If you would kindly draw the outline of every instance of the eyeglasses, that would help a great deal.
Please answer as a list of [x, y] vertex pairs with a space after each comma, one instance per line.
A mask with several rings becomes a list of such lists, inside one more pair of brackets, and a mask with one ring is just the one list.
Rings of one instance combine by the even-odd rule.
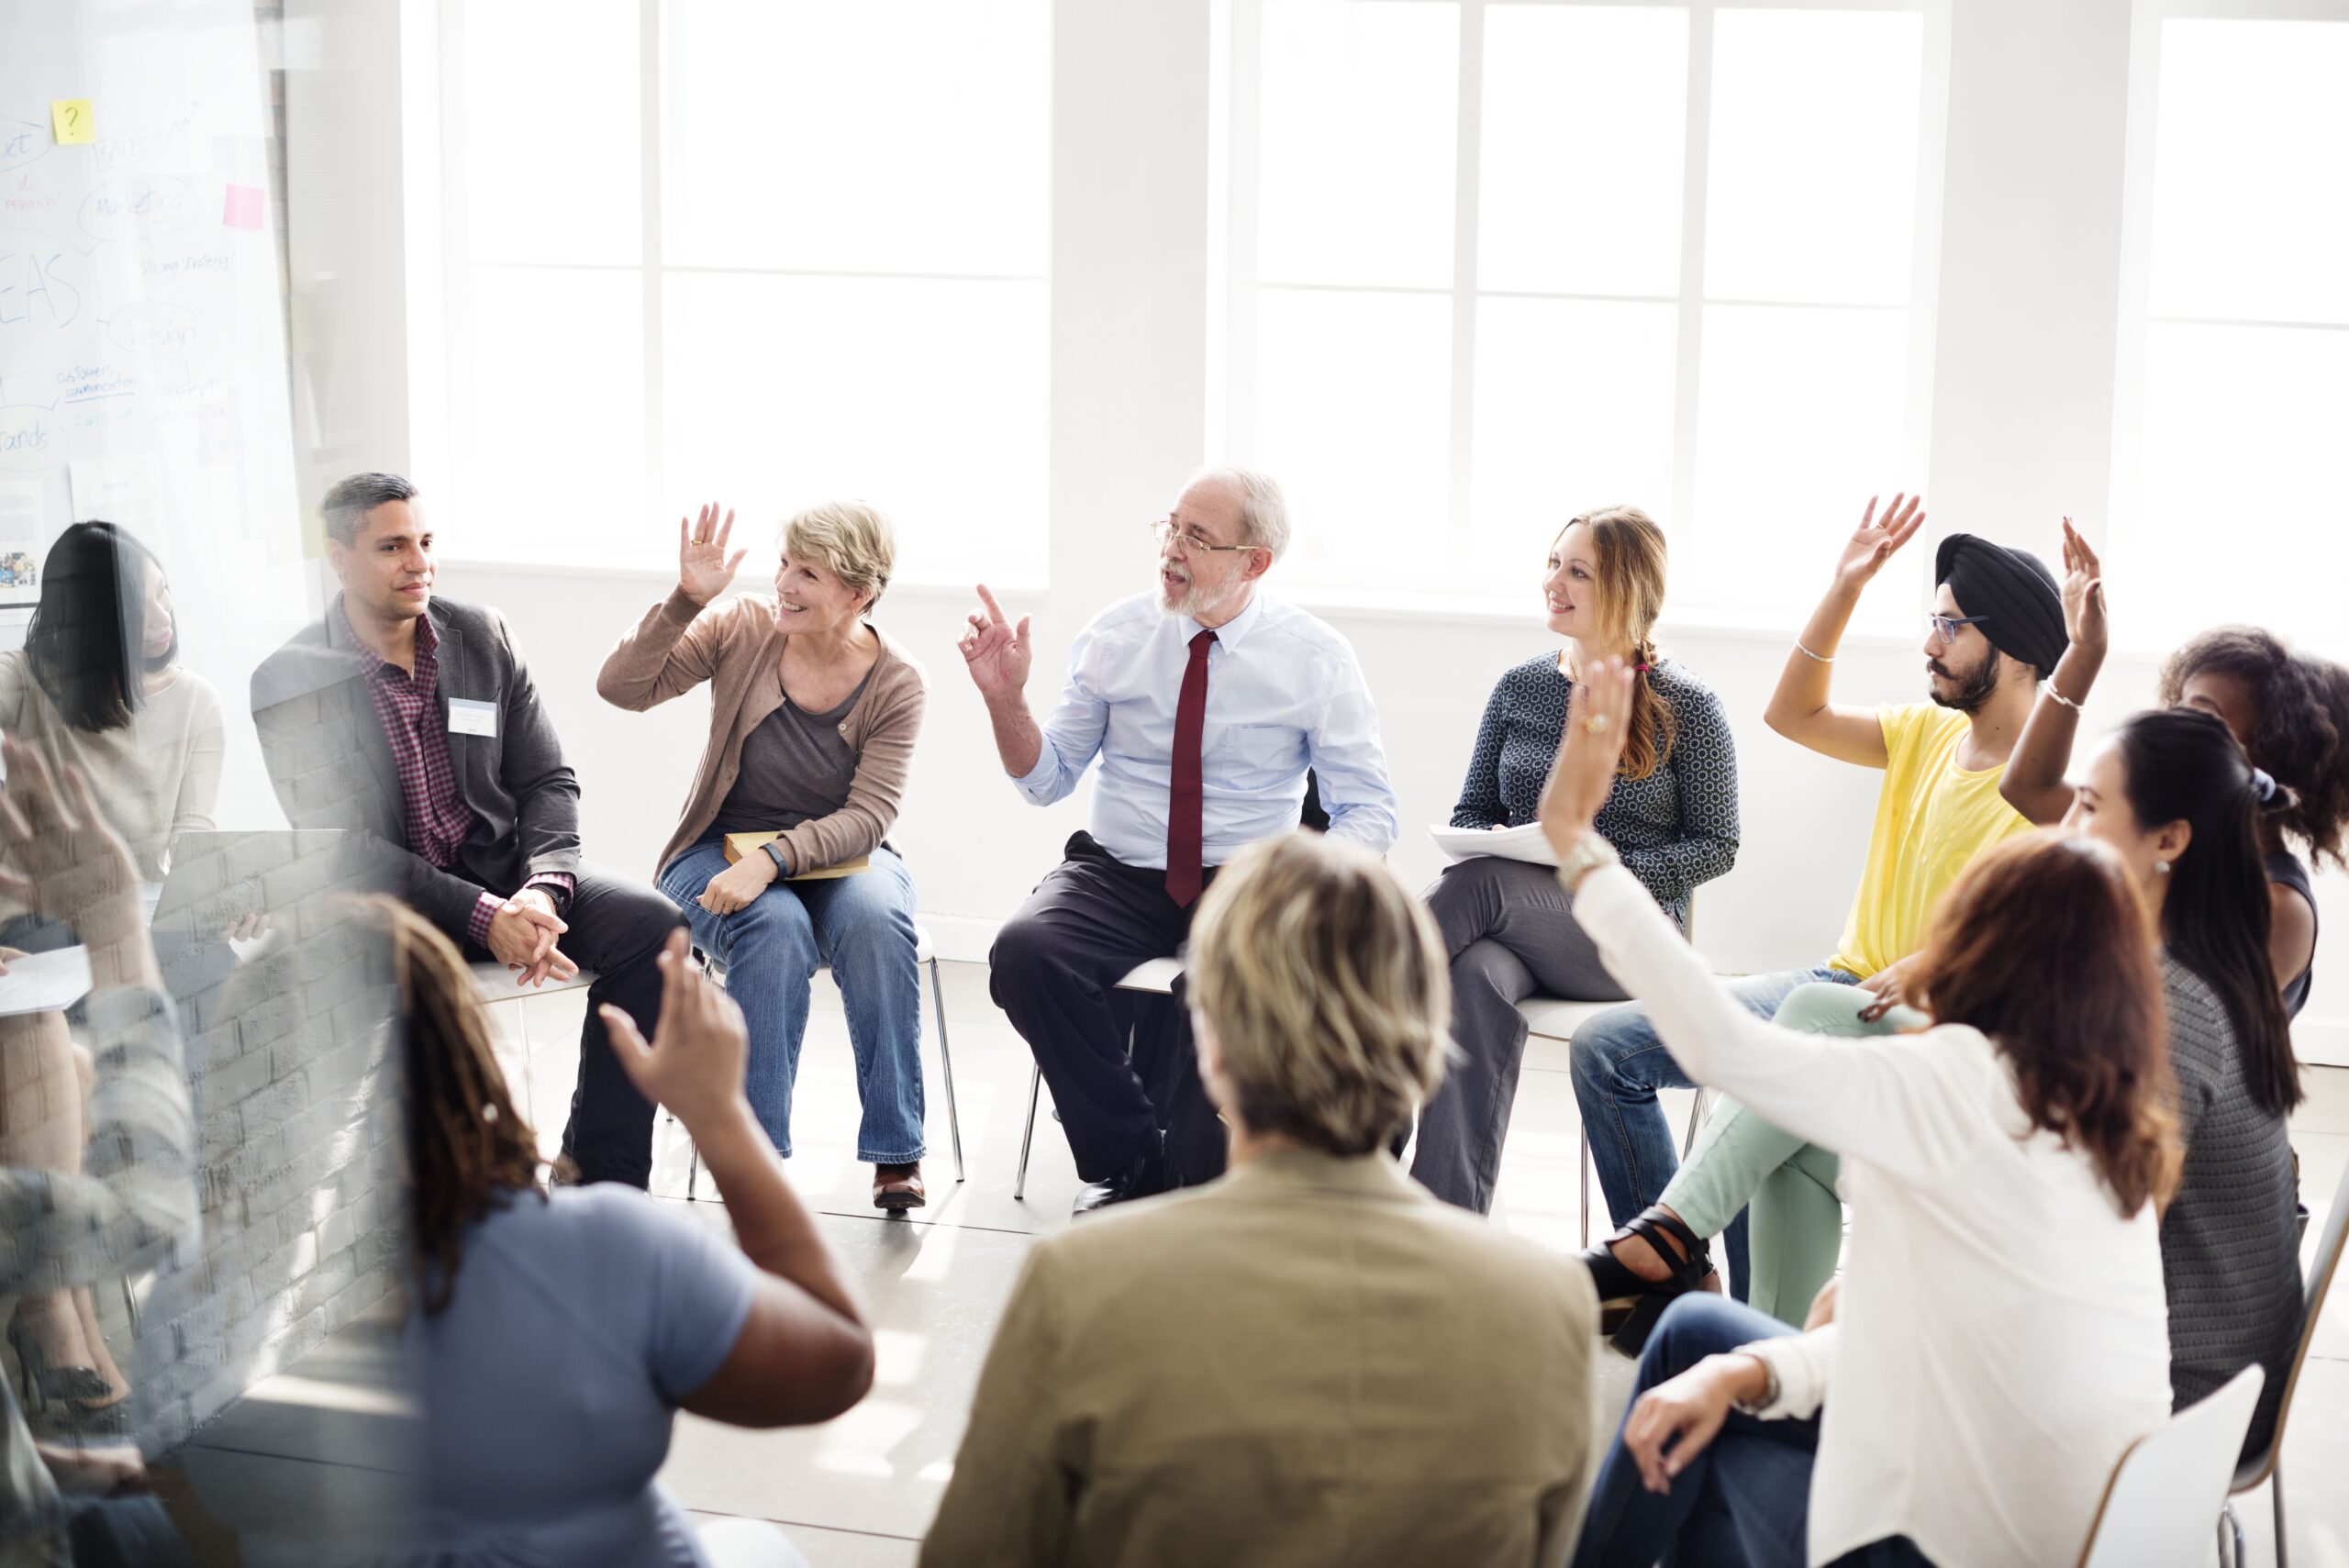
[[1263, 547], [1248, 543], [1223, 545], [1212, 543], [1194, 528], [1176, 529], [1171, 519], [1157, 519], [1149, 525], [1153, 535], [1163, 547], [1171, 535], [1186, 555], [1193, 552], [1217, 553], [1252, 550]]
[[1944, 648], [1953, 646], [1958, 632], [1962, 628], [1984, 623], [1992, 617], [1986, 616], [1954, 617], [1930, 612], [1927, 617], [1930, 628]]

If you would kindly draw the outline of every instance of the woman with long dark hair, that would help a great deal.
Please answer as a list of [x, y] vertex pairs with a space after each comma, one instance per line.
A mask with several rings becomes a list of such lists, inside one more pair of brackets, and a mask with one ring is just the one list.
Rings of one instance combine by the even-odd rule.
[[2066, 828], [2110, 844], [2129, 865], [2157, 933], [2186, 1157], [2180, 1184], [2161, 1222], [2175, 1401], [2181, 1408], [2211, 1393], [2254, 1360], [2268, 1373], [2246, 1445], [2256, 1451], [2271, 1429], [2302, 1322], [2296, 1183], [2287, 1118], [2303, 1096], [2285, 1006], [2270, 964], [2270, 895], [2259, 851], [2265, 823], [2294, 805], [2290, 793], [2249, 763], [2222, 720], [2180, 706], [2134, 715], [2091, 760], [2066, 818]]
[[[45, 557], [40, 595], [20, 649], [0, 653], [0, 728], [61, 776], [71, 769], [84, 780], [98, 812], [127, 844], [137, 876], [150, 884], [162, 879], [178, 834], [212, 826], [225, 745], [219, 701], [211, 684], [179, 662], [178, 627], [161, 563], [127, 531], [111, 523], [86, 520], [67, 527]], [[37, 1438], [65, 1448], [121, 1447], [128, 1440], [128, 1378], [109, 1352], [86, 1285], [70, 1291], [28, 1295], [17, 1305], [8, 1333], [31, 1386], [43, 1393], [28, 1413]], [[36, 1014], [12, 1020], [0, 1049], [0, 1126], [16, 1118], [6, 1101], [27, 1084], [72, 1081], [76, 1073], [69, 1029], [60, 1014]], [[58, 949], [86, 941], [86, 935], [0, 894], [0, 953]], [[77, 1173], [87, 1128], [67, 1128], [65, 1144], [73, 1153], [61, 1174]]]
[[872, 1384], [874, 1344], [855, 1296], [788, 1183], [744, 1093], [747, 1035], [739, 1008], [689, 962], [685, 932], [677, 930], [659, 961], [665, 982], [662, 1013], [650, 1046], [618, 1008], [605, 1007], [616, 1051], [636, 1087], [683, 1122], [726, 1203], [737, 1246], [621, 1184], [544, 1185], [537, 1137], [507, 1092], [467, 964], [444, 935], [403, 905], [380, 896], [364, 900], [366, 917], [387, 936], [404, 1025], [413, 1305], [406, 1329], [423, 1418], [433, 1562], [459, 1568], [558, 1561], [707, 1568], [683, 1513], [656, 1482], [677, 1407], [737, 1426], [766, 1427], [822, 1422], [855, 1405]]
[[1602, 668], [1579, 690], [1541, 818], [1610, 971], [1650, 1009], [1665, 1042], [1698, 1082], [1720, 1087], [1790, 1132], [1842, 1153], [1854, 1222], [1836, 1320], [1800, 1334], [1748, 1307], [1701, 1292], [1676, 1298], [1641, 1357], [1637, 1396], [1599, 1475], [1575, 1562], [1590, 1566], [1675, 1561], [1969, 1565], [2069, 1562], [2077, 1557], [2114, 1462], [2170, 1411], [2157, 1206], [2175, 1189], [2179, 1162], [2160, 987], [2142, 903], [2118, 854], [2082, 838], [2028, 834], [1983, 851], [1937, 906], [1909, 987], [1937, 1021], [1923, 1036], [1849, 1039], [1786, 1029], [1753, 1018], [1718, 982], [1591, 826], [1611, 783], [1629, 704], [1624, 673]]

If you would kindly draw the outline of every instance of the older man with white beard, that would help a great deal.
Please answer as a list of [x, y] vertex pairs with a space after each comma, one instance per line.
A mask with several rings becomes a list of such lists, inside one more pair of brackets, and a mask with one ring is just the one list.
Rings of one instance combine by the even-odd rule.
[[1153, 530], [1158, 543], [1158, 588], [1105, 609], [1074, 640], [1062, 700], [1040, 727], [1023, 695], [1032, 661], [1029, 617], [1012, 627], [985, 586], [959, 645], [987, 706], [1003, 765], [1030, 802], [1046, 806], [1067, 796], [1098, 755], [1090, 830], [1073, 835], [1062, 862], [1000, 931], [991, 954], [992, 995], [1030, 1045], [1057, 1106], [1085, 1187], [1076, 1213], [1213, 1177], [1224, 1168], [1224, 1139], [1197, 1077], [1181, 985], [1172, 999], [1120, 996], [1113, 987], [1134, 965], [1180, 951], [1198, 896], [1221, 863], [1244, 847], [1297, 828], [1311, 770], [1330, 832], [1384, 854], [1398, 823], [1371, 700], [1349, 643], [1323, 621], [1258, 591], [1289, 539], [1285, 503], [1273, 479], [1244, 468], [1219, 468], [1194, 478]]

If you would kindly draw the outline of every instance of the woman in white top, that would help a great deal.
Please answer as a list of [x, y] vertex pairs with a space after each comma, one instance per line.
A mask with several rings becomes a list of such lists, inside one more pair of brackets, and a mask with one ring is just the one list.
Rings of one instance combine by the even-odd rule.
[[2138, 897], [2120, 860], [2099, 843], [2032, 835], [1982, 854], [1942, 902], [1917, 964], [1916, 989], [1939, 1024], [1918, 1035], [1852, 1039], [1791, 1032], [1755, 1019], [1736, 1004], [1590, 826], [1611, 784], [1629, 703], [1627, 680], [1614, 669], [1580, 687], [1541, 817], [1601, 955], [1691, 1073], [1805, 1139], [1839, 1150], [1854, 1220], [1835, 1320], [1798, 1335], [1741, 1305], [1699, 1294], [1674, 1303], [1642, 1355], [1634, 1402], [1601, 1470], [1575, 1563], [1725, 1562], [2000, 1567], [2076, 1562], [2111, 1467], [2131, 1440], [2165, 1420], [2170, 1403], [2165, 1294], [2155, 1207], [2176, 1185], [2180, 1160], [2157, 974]]

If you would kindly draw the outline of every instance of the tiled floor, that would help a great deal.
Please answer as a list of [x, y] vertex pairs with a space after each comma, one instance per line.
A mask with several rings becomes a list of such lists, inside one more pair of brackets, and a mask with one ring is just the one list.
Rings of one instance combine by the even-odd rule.
[[[813, 1430], [754, 1433], [681, 1416], [663, 1480], [692, 1511], [779, 1520], [816, 1568], [898, 1568], [910, 1563], [945, 1483], [984, 1352], [1031, 1236], [1061, 1227], [1078, 1183], [1055, 1123], [1041, 1113], [1025, 1202], [1011, 1197], [1030, 1074], [1026, 1049], [987, 999], [983, 969], [948, 964], [944, 975], [969, 1180], [955, 1184], [934, 1033], [930, 1033], [930, 1206], [912, 1221], [885, 1219], [869, 1207], [869, 1169], [854, 1162], [855, 1094], [838, 998], [822, 981], [800, 1073], [791, 1174], [861, 1284], [880, 1331], [879, 1383], [868, 1401], [841, 1420]], [[359, 1334], [332, 1344], [232, 1407], [184, 1453], [183, 1473], [207, 1509], [228, 1527], [246, 1529], [246, 1562], [310, 1562], [318, 1530], [357, 1527], [398, 1493], [380, 1366]], [[2301, 1382], [2287, 1446], [2293, 1560], [2303, 1568], [2349, 1568], [2349, 1304], [2335, 1301]], [[1528, 1060], [1505, 1158], [1498, 1219], [1553, 1247], [1577, 1245], [1576, 1118], [1562, 1049], [1537, 1041]], [[574, 994], [497, 1008], [513, 1077], [523, 1077], [522, 1026], [527, 1024], [535, 1119], [549, 1137], [559, 1133], [573, 1071], [583, 995]], [[2349, 1071], [2316, 1071], [2295, 1135], [2312, 1206], [2311, 1249], [2330, 1195], [2349, 1161]], [[704, 1224], [726, 1224], [704, 1176], [698, 1202], [686, 1203], [687, 1150], [676, 1129], [659, 1127], [654, 1193]], [[1606, 1356], [1595, 1423], [1611, 1427], [1629, 1380], [1630, 1363]], [[2265, 1493], [2242, 1508], [2253, 1563], [2274, 1561]], [[1677, 1128], [1687, 1096], [1666, 1097]]]

